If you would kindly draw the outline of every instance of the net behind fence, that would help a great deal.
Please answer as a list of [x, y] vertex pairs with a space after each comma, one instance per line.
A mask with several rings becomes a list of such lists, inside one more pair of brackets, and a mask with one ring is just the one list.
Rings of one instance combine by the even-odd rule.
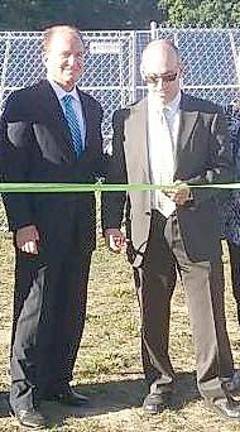
[[[111, 141], [111, 118], [114, 110], [142, 98], [146, 91], [139, 71], [142, 49], [154, 38], [168, 37], [172, 39], [178, 47], [183, 61], [184, 69], [183, 86], [185, 90], [197, 96], [210, 99], [221, 104], [227, 104], [236, 96], [239, 86], [236, 70], [236, 57], [240, 49], [240, 31], [236, 29], [181, 29], [159, 28], [152, 31], [122, 31], [84, 32], [83, 35], [86, 46], [86, 63], [85, 72], [79, 83], [80, 88], [90, 93], [102, 104], [104, 111], [103, 133], [106, 147]], [[1, 87], [0, 108], [2, 112], [6, 100], [10, 92], [32, 84], [45, 77], [46, 73], [41, 54], [42, 34], [38, 32], [0, 32], [0, 73]], [[0, 206], [0, 230], [6, 229], [6, 224], [2, 208]]]

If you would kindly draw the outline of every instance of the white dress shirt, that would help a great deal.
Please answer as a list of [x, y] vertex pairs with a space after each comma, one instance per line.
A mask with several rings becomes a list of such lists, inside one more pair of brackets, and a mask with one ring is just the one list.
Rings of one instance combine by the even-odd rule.
[[[179, 107], [181, 98], [181, 92], [179, 92], [171, 103], [163, 106], [160, 100], [156, 95], [149, 92], [148, 97], [148, 139], [149, 165], [151, 181], [154, 184], [168, 185], [173, 183], [174, 168], [175, 164], [176, 148], [179, 127], [180, 115], [180, 111]], [[176, 205], [167, 195], [158, 190], [152, 192], [151, 202], [153, 208], [158, 210], [167, 218], [175, 211]]]
[[83, 114], [82, 106], [77, 90], [76, 85], [71, 92], [67, 92], [59, 85], [54, 81], [52, 79], [48, 78], [48, 80], [54, 91], [55, 92], [63, 111], [65, 116], [65, 108], [64, 104], [63, 99], [65, 95], [70, 95], [73, 97], [72, 101], [72, 105], [77, 118], [79, 123], [79, 129], [80, 127], [82, 141], [83, 149], [85, 148], [86, 131], [86, 127], [85, 120]]

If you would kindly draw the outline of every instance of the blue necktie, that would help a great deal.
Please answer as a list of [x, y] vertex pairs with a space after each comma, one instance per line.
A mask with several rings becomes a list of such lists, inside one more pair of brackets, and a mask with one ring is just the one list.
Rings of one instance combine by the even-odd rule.
[[83, 144], [78, 120], [75, 112], [72, 105], [73, 96], [69, 94], [70, 95], [65, 95], [62, 99], [65, 109], [65, 116], [71, 133], [73, 145], [75, 151], [77, 155], [77, 157], [79, 157], [83, 150]]

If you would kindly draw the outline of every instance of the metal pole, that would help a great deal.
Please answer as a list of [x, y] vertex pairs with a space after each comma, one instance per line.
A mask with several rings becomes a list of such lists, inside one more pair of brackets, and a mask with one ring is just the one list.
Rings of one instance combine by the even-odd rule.
[[236, 71], [237, 79], [238, 84], [240, 84], [240, 57], [238, 53], [237, 52], [235, 43], [233, 35], [231, 29], [229, 32], [229, 35], [231, 46], [233, 57], [235, 67]]
[[156, 21], [151, 21], [150, 24], [150, 34], [151, 40], [157, 39], [157, 29], [158, 25]]
[[129, 56], [130, 64], [129, 64], [131, 79], [131, 97], [130, 99], [131, 103], [135, 102], [136, 98], [136, 49], [137, 37], [137, 33], [138, 32], [134, 31], [131, 36], [131, 45], [132, 43], [131, 50], [131, 55]]
[[5, 87], [5, 83], [7, 71], [7, 68], [10, 55], [11, 44], [10, 39], [11, 41], [11, 35], [9, 32], [8, 35], [6, 42], [6, 46], [5, 51], [3, 64], [2, 71], [1, 83], [0, 90], [0, 113], [2, 110], [2, 106], [4, 94]]

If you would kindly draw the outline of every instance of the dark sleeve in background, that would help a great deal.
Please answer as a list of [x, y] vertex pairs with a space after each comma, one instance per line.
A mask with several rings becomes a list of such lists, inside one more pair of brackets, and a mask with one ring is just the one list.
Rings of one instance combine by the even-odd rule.
[[[220, 108], [214, 115], [210, 126], [209, 143], [209, 159], [208, 163], [209, 167], [204, 174], [188, 180], [188, 184], [195, 185], [221, 183], [228, 183], [234, 181], [234, 166], [230, 143], [229, 133], [225, 116]], [[193, 189], [193, 197], [197, 205], [206, 200], [216, 197], [220, 192], [220, 190], [208, 188], [204, 189]]]
[[[4, 111], [1, 118], [0, 125], [0, 143], [1, 165], [1, 176], [4, 182], [15, 183], [28, 181], [28, 174], [31, 164], [31, 154], [34, 137], [30, 122], [25, 118], [24, 111], [24, 106], [17, 93], [13, 93], [9, 97]], [[21, 227], [32, 224], [31, 210], [30, 203], [29, 194], [19, 193], [3, 193], [2, 195], [7, 215], [10, 230], [14, 231]]]
[[[125, 160], [123, 144], [124, 140], [124, 119], [123, 110], [115, 112], [113, 116], [113, 128], [112, 151], [112, 155], [107, 157], [107, 161], [106, 165], [107, 169], [106, 176], [106, 184], [127, 184], [127, 177]], [[120, 228], [123, 217], [124, 208], [126, 197], [126, 192], [106, 192], [102, 194], [101, 216], [103, 232], [107, 228]]]

